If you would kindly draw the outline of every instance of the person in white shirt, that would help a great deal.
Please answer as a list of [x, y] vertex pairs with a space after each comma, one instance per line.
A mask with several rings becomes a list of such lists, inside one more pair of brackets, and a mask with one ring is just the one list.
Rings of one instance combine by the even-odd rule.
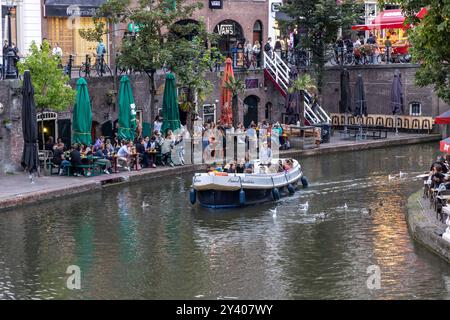
[[130, 160], [131, 146], [131, 142], [125, 142], [118, 151], [117, 153], [119, 165], [124, 164], [124, 167], [129, 171], [131, 171], [129, 166]]
[[53, 49], [52, 50], [52, 54], [54, 55], [58, 55], [61, 59], [63, 55], [62, 49], [60, 48], [58, 43], [55, 43], [55, 45]]
[[272, 159], [272, 151], [268, 146], [267, 142], [264, 142], [261, 149], [260, 148], [259, 156], [261, 164], [267, 164], [271, 163]]
[[162, 123], [161, 118], [158, 114], [158, 117], [157, 115], [154, 122], [154, 126], [153, 131], [156, 132], [154, 131], [160, 132], [161, 130], [161, 129], [163, 122]]

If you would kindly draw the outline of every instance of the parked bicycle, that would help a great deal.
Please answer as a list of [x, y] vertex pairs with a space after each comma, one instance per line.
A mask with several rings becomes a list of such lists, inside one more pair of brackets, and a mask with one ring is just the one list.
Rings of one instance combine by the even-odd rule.
[[90, 77], [90, 75], [92, 67], [91, 62], [91, 58], [89, 54], [86, 54], [85, 62], [82, 63], [82, 65], [79, 70], [79, 77]]
[[104, 75], [108, 76], [112, 76], [112, 72], [110, 68], [105, 62], [104, 58], [104, 54], [101, 54], [99, 58], [96, 59], [95, 68], [96, 72], [99, 77], [103, 77]]

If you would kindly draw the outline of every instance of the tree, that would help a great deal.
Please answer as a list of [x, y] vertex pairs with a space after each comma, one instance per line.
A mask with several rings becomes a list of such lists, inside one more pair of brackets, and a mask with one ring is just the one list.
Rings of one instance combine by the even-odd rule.
[[[51, 110], [56, 112], [65, 110], [74, 103], [76, 92], [69, 84], [69, 78], [58, 66], [60, 61], [58, 56], [53, 56], [50, 45], [47, 41], [43, 41], [40, 49], [33, 41], [30, 48], [31, 52], [24, 61], [18, 63], [19, 73], [23, 74], [25, 70], [29, 70], [35, 91], [34, 95], [36, 106], [42, 112], [45, 110]], [[45, 143], [44, 139], [43, 121], [41, 121], [42, 127], [42, 139], [44, 145]]]
[[230, 76], [229, 77], [228, 79], [225, 83], [225, 88], [231, 91], [232, 97], [232, 122], [234, 128], [237, 128], [238, 121], [239, 117], [238, 108], [238, 95], [243, 92], [245, 87], [242, 81], [242, 80], [234, 78]]
[[[408, 32], [408, 38], [411, 45], [410, 52], [414, 61], [420, 63], [419, 69], [415, 75], [415, 83], [420, 86], [434, 85], [437, 95], [450, 105], [450, 45], [448, 39], [450, 32], [450, 2], [441, 0], [395, 0], [388, 2], [393, 2], [399, 4], [407, 18], [406, 22], [415, 25]], [[422, 7], [427, 7], [427, 14], [420, 20], [416, 15]]]
[[[139, 27], [139, 31], [132, 36], [126, 37], [122, 40], [121, 54], [118, 58], [117, 63], [123, 68], [143, 72], [148, 76], [150, 91], [150, 118], [153, 118], [156, 90], [156, 72], [164, 67], [167, 67], [169, 62], [173, 61], [174, 49], [178, 40], [176, 37], [172, 37], [170, 31], [172, 26], [178, 21], [190, 18], [195, 10], [201, 7], [201, 3], [185, 4], [185, 0], [139, 0], [138, 5], [134, 7], [121, 5], [129, 0], [108, 0], [99, 8], [108, 17], [112, 15], [119, 17], [122, 22], [130, 22]], [[90, 30], [95, 34], [96, 30], [101, 30], [97, 21], [96, 27]], [[121, 2], [117, 5], [111, 4]]]
[[300, 109], [300, 125], [303, 126], [305, 125], [304, 111], [305, 95], [305, 91], [309, 91], [316, 90], [317, 88], [314, 81], [311, 77], [310, 75], [305, 73], [297, 77], [292, 83], [288, 90], [289, 93], [296, 93], [298, 94]]
[[187, 112], [187, 128], [192, 131], [193, 116], [196, 111], [196, 104], [201, 101], [205, 100], [206, 96], [212, 91], [212, 83], [206, 77], [207, 72], [212, 70], [213, 65], [223, 60], [223, 58], [216, 48], [207, 49], [207, 41], [213, 41], [214, 35], [207, 33], [203, 20], [196, 23], [176, 24], [171, 28], [172, 36], [177, 38], [170, 42], [172, 55], [167, 63], [168, 67], [177, 75], [177, 83], [182, 92], [179, 96], [180, 106], [183, 111]]
[[318, 88], [320, 93], [323, 85], [323, 76], [327, 53], [330, 49], [331, 45], [336, 41], [340, 28], [348, 28], [351, 24], [355, 23], [362, 10], [362, 6], [360, 2], [352, 0], [344, 0], [339, 2], [335, 0], [319, 0], [315, 1], [305, 0], [292, 0], [286, 2], [280, 9], [294, 20], [282, 23], [283, 29], [297, 29], [300, 36], [300, 46], [305, 49], [310, 49], [312, 53], [312, 62], [316, 75]]

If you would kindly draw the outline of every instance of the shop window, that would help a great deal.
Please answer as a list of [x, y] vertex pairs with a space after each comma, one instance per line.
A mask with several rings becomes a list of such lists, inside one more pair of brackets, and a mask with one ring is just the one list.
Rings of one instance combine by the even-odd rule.
[[410, 114], [412, 116], [421, 116], [422, 114], [422, 107], [420, 102], [412, 102], [409, 104]]

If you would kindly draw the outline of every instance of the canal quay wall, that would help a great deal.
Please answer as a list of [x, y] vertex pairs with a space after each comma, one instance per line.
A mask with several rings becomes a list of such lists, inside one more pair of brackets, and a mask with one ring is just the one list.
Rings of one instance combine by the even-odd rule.
[[[392, 110], [390, 104], [391, 89], [394, 76], [396, 69], [400, 72], [403, 86], [404, 102], [404, 111], [405, 115], [410, 115], [410, 104], [420, 104], [420, 116], [434, 117], [450, 109], [450, 106], [441, 99], [437, 97], [432, 86], [419, 87], [415, 83], [415, 74], [420, 66], [415, 64], [379, 64], [381, 65], [345, 66], [349, 72], [351, 93], [353, 93], [358, 75], [362, 76], [365, 86], [368, 114], [379, 114], [392, 115]], [[340, 77], [341, 69], [338, 65], [333, 67], [328, 67], [324, 75], [324, 81], [325, 85], [322, 92], [322, 105], [326, 106], [326, 110], [331, 113], [339, 113], [340, 89]]]
[[[71, 196], [103, 189], [107, 187], [138, 182], [143, 183], [148, 183], [150, 188], [152, 182], [162, 178], [201, 171], [205, 170], [205, 164], [196, 164], [192, 165], [178, 166], [173, 168], [165, 167], [160, 167], [129, 172], [127, 171], [116, 174], [87, 177], [45, 176], [35, 178], [36, 184], [30, 184], [26, 173], [16, 174], [0, 175], [0, 211], [50, 200], [63, 198], [67, 196]], [[326, 154], [388, 147], [398, 145], [406, 145], [411, 144], [426, 143], [434, 141], [439, 141], [440, 135], [420, 135], [402, 134], [398, 136], [389, 136], [387, 140], [381, 141], [357, 141], [341, 140], [336, 136], [332, 138], [330, 144], [323, 144], [318, 148], [306, 150], [289, 150], [280, 152], [280, 157], [298, 157], [300, 160], [302, 157]]]
[[437, 221], [435, 212], [431, 209], [429, 209], [429, 203], [422, 198], [423, 191], [422, 190], [415, 193], [408, 198], [407, 205], [407, 211], [406, 216], [409, 230], [415, 240], [437, 255], [441, 257], [450, 264], [450, 243], [442, 238], [442, 235], [445, 231], [446, 225], [438, 221]]

